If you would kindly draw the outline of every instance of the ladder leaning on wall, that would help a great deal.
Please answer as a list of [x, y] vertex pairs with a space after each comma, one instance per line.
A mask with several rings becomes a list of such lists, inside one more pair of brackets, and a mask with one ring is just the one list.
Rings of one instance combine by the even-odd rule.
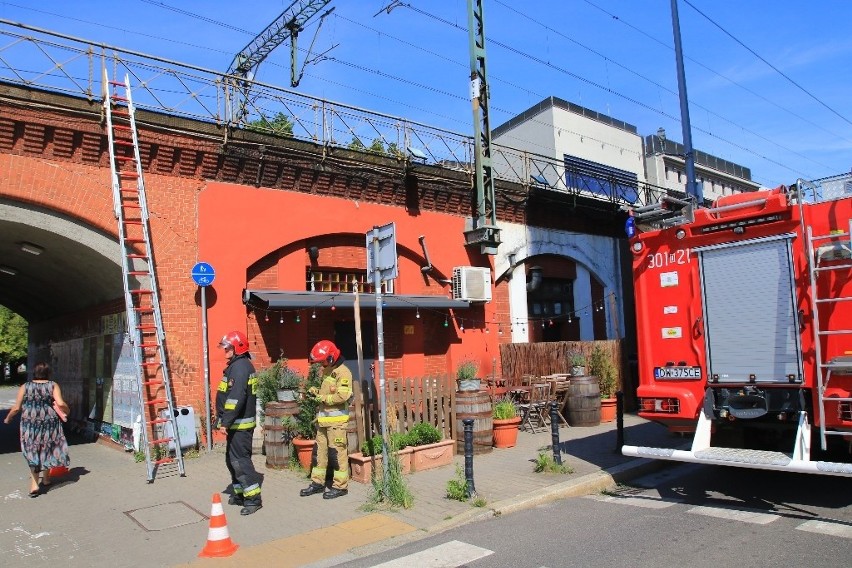
[[[141, 408], [141, 446], [145, 456], [148, 483], [152, 482], [160, 465], [176, 462], [181, 477], [185, 475], [184, 464], [164, 347], [164, 334], [150, 233], [149, 219], [130, 82], [127, 74], [123, 82], [110, 80], [104, 68], [104, 109], [108, 135], [114, 209], [118, 224], [128, 337], [133, 355]], [[174, 449], [174, 457], [169, 453]]]

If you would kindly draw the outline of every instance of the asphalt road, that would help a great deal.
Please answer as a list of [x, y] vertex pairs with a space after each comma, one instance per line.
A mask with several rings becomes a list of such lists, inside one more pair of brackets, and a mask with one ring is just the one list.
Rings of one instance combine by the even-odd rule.
[[790, 566], [849, 567], [852, 563], [852, 485], [849, 478], [804, 475], [689, 464], [673, 466], [660, 473], [636, 480], [611, 493], [562, 500], [537, 508], [465, 526], [393, 550], [342, 564], [345, 568], [370, 567], [450, 567], [489, 568], [630, 567], [690, 566], [694, 568]]

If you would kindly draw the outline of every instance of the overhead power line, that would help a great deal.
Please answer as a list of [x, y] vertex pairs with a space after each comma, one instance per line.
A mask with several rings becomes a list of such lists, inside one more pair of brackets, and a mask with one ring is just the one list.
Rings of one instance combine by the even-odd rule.
[[725, 34], [753, 55], [814, 100], [822, 106], [852, 126], [852, 121], [849, 120], [805, 88], [741, 41], [687, 0], [682, 0], [699, 14]]

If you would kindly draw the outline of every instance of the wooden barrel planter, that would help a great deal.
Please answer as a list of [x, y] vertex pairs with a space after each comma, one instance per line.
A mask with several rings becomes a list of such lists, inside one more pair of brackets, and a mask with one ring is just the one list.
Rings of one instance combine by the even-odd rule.
[[285, 428], [283, 424], [288, 417], [294, 419], [298, 412], [298, 405], [294, 400], [285, 402], [268, 402], [264, 409], [265, 419], [263, 428], [264, 440], [264, 445], [266, 452], [266, 467], [273, 469], [280, 469], [288, 467], [290, 455], [290, 444], [285, 435]]
[[581, 377], [571, 377], [568, 389], [565, 416], [570, 426], [596, 426], [600, 424], [601, 418], [601, 407], [599, 386], [597, 376], [583, 376]]
[[463, 420], [469, 418], [473, 419], [473, 454], [484, 454], [492, 451], [493, 435], [492, 408], [492, 402], [490, 394], [486, 391], [477, 391], [473, 392], [456, 392], [456, 423], [455, 433], [457, 454], [464, 455], [464, 429]]

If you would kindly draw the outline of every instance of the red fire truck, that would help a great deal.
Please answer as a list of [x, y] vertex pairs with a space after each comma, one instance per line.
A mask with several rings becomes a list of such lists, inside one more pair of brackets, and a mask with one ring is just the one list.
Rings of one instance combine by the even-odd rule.
[[[623, 455], [711, 464], [852, 477], [852, 238], [852, 174], [810, 182], [800, 181], [793, 186], [721, 197], [709, 208], [693, 208], [690, 201], [665, 195], [659, 203], [636, 208], [628, 224], [633, 262], [639, 357], [639, 415], [678, 431], [695, 433], [690, 450], [623, 446]], [[815, 454], [824, 452], [834, 461], [818, 461]]]

